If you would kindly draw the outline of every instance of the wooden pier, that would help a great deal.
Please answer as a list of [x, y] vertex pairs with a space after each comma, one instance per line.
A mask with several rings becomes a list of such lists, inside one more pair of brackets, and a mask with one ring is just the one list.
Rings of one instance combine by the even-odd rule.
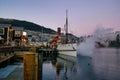
[[[22, 58], [23, 64], [24, 64], [22, 69], [24, 69], [21, 71], [24, 71], [20, 74], [23, 76], [19, 76], [19, 74], [19, 73], [18, 71], [17, 73], [15, 68], [15, 72], [13, 70], [12, 74], [11, 72], [9, 76], [10, 78], [7, 77], [4, 79], [7, 80], [14, 80], [14, 79], [19, 80], [21, 77], [21, 79], [28, 80], [42, 80], [42, 67], [43, 59], [46, 58], [52, 58], [57, 56], [58, 54], [57, 50], [55, 49], [47, 49], [49, 48], [45, 49], [35, 48], [34, 47], [29, 49], [28, 51], [28, 48], [23, 50], [23, 47], [21, 51], [21, 48], [14, 47], [16, 48], [10, 47], [5, 47], [3, 48], [4, 47], [0, 48], [0, 64], [4, 65], [5, 64], [6, 64], [7, 59], [8, 61], [12, 58], [17, 59], [15, 58], [19, 59], [17, 58]], [[15, 76], [15, 75], [12, 75], [13, 73], [16, 74], [18, 74], [18, 75]], [[13, 78], [11, 77], [10, 76], [13, 76]], [[19, 79], [17, 79], [18, 77]]]
[[[30, 47], [15, 47], [7, 46], [3, 46], [1, 47], [0, 48], [0, 65], [1, 63], [0, 67], [6, 65], [6, 63], [9, 64], [8, 62], [12, 62], [10, 61], [14, 62], [13, 61], [12, 57], [13, 59], [17, 51], [18, 52], [25, 51], [29, 51]], [[11, 61], [11, 59], [12, 59], [12, 60]]]
[[13, 56], [14, 58], [14, 53], [12, 52], [12, 48], [11, 48], [7, 46], [3, 46], [5, 47], [0, 47], [0, 67], [3, 67], [10, 64], [12, 61]]

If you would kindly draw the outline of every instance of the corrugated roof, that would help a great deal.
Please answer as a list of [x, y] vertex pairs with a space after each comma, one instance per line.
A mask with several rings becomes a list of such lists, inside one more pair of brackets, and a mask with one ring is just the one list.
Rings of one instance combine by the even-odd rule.
[[19, 27], [16, 26], [12, 27], [12, 29], [17, 30], [24, 30], [24, 28], [23, 27]]
[[12, 25], [10, 24], [0, 24], [0, 27], [10, 27]]

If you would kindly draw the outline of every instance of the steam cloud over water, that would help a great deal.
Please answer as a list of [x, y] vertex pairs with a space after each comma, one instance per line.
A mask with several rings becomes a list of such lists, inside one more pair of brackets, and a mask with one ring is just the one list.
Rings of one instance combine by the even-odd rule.
[[78, 50], [78, 54], [80, 54], [84, 56], [90, 56], [92, 54], [92, 50], [96, 47], [94, 47], [95, 43], [94, 38], [92, 37], [89, 38], [85, 40], [87, 41], [80, 43], [80, 45], [78, 47], [77, 52]]
[[94, 32], [91, 37], [87, 37], [86, 36], [85, 41], [81, 42], [80, 45], [79, 44], [77, 51], [79, 56], [80, 55], [87, 56], [92, 56], [90, 55], [94, 52], [93, 51], [96, 47], [95, 46], [95, 42], [99, 41], [99, 42], [103, 43], [109, 38], [107, 38], [112, 32], [113, 34], [113, 30], [114, 29], [110, 28], [105, 29], [101, 27], [99, 28], [97, 28]]

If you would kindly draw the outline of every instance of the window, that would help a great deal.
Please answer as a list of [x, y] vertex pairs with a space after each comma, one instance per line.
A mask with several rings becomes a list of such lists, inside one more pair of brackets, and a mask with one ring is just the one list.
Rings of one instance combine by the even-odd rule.
[[4, 35], [4, 28], [0, 28], [0, 35]]
[[16, 29], [15, 33], [15, 37], [21, 37], [21, 31], [17, 31]]

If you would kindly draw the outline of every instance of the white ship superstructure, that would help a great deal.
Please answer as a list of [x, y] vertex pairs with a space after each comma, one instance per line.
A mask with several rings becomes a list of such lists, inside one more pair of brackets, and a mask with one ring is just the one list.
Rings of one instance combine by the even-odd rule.
[[58, 50], [60, 54], [72, 56], [77, 56], [77, 50], [76, 52], [77, 48], [77, 44], [75, 43], [71, 43], [67, 44], [59, 44], [57, 47]]

